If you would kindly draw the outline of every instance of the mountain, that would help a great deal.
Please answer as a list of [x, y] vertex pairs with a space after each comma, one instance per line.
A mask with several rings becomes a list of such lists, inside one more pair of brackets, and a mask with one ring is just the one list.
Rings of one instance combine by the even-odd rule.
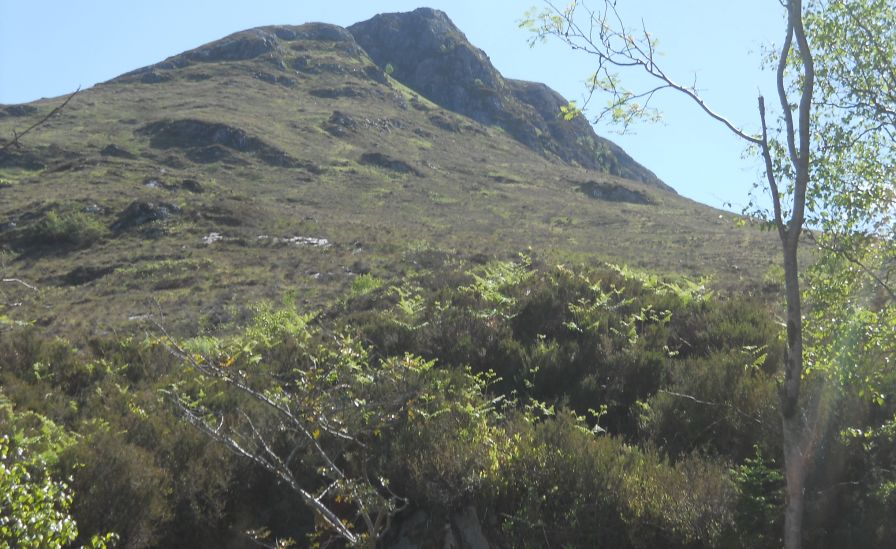
[[[421, 8], [411, 13], [380, 15], [346, 29], [321, 23], [264, 27], [240, 32], [80, 92], [61, 112], [0, 155], [0, 265], [4, 280], [0, 323], [35, 321], [55, 332], [121, 330], [160, 312], [169, 329], [192, 333], [240, 320], [258, 299], [278, 300], [288, 293], [312, 306], [325, 303], [365, 274], [387, 282], [459, 262], [477, 262], [524, 252], [551, 261], [611, 261], [673, 273], [713, 276], [726, 285], [757, 284], [772, 261], [773, 239], [738, 226], [738, 218], [684, 198], [612, 143], [596, 135], [586, 120], [562, 121], [556, 114], [566, 101], [546, 85], [505, 79], [442, 12]], [[0, 106], [0, 136], [6, 140], [48, 114], [63, 97], [22, 105]]]
[[566, 162], [632, 180], [644, 182], [674, 192], [651, 172], [636, 162], [615, 144], [596, 135], [588, 122], [581, 116], [568, 123], [559, 116], [561, 107], [569, 102], [544, 84], [506, 79], [494, 68], [485, 52], [474, 47], [442, 11], [421, 8], [409, 13], [382, 14], [352, 26], [348, 29], [374, 62], [380, 67], [393, 66], [393, 77], [437, 104], [489, 126], [497, 126], [528, 147], [545, 155], [555, 155]]

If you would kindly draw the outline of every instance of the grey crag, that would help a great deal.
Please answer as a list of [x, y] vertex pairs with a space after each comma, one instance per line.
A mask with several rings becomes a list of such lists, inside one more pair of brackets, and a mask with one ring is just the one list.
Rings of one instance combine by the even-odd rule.
[[562, 96], [544, 84], [504, 78], [495, 68], [485, 53], [471, 44], [444, 12], [421, 7], [413, 12], [382, 14], [348, 27], [357, 42], [380, 67], [391, 65], [394, 70], [392, 76], [440, 106], [469, 117], [483, 124], [500, 126], [517, 140], [542, 154], [557, 156], [564, 161], [632, 180], [639, 181], [675, 192], [650, 171], [636, 162], [617, 145], [596, 135], [588, 122], [581, 116], [569, 123], [559, 117], [560, 107], [568, 103]]

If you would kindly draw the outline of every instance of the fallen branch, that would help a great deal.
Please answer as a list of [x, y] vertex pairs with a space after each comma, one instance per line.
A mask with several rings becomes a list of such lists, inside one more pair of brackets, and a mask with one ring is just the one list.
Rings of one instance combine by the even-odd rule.
[[8, 283], [17, 283], [22, 285], [34, 291], [39, 291], [38, 288], [20, 279], [16, 278], [4, 278], [1, 282]]

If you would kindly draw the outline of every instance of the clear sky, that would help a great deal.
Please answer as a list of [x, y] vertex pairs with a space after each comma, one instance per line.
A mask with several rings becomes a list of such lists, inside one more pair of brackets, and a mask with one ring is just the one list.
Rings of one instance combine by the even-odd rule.
[[[0, 103], [18, 103], [59, 95], [90, 86], [240, 30], [268, 24], [297, 24], [321, 20], [345, 26], [382, 12], [407, 11], [424, 5], [444, 10], [475, 45], [485, 51], [499, 71], [508, 77], [545, 82], [569, 99], [582, 99], [585, 79], [593, 67], [593, 61], [554, 43], [528, 48], [528, 34], [517, 26], [528, 7], [540, 5], [538, 0], [191, 0], [0, 0]], [[626, 15], [633, 24], [642, 21], [659, 42], [667, 72], [678, 81], [696, 83], [712, 106], [749, 131], [757, 129], [756, 98], [759, 92], [774, 96], [774, 81], [768, 71], [760, 71], [762, 48], [781, 40], [781, 10], [778, 0], [629, 0], [624, 2]], [[605, 126], [596, 127], [598, 133], [615, 141], [682, 194], [718, 208], [729, 202], [736, 212], [745, 204], [752, 184], [761, 178], [760, 164], [752, 157], [744, 158], [744, 144], [717, 123], [709, 121], [693, 104], [669, 94], [657, 97], [664, 112], [664, 123], [636, 127], [635, 132], [620, 137]]]

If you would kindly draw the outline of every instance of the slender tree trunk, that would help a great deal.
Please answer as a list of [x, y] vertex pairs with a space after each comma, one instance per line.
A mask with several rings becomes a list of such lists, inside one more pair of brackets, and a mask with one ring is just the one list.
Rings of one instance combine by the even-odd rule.
[[805, 483], [808, 463], [806, 459], [804, 444], [806, 426], [803, 415], [799, 413], [799, 402], [803, 364], [803, 354], [801, 300], [797, 254], [799, 231], [793, 227], [784, 232], [782, 240], [784, 256], [785, 284], [785, 293], [787, 308], [787, 351], [785, 362], [784, 379], [780, 394], [781, 404], [783, 446], [786, 489], [784, 535], [784, 549], [800, 549], [802, 544], [802, 524], [803, 520]]
[[802, 435], [802, 424], [797, 417], [783, 419], [784, 435], [784, 449], [786, 492], [784, 526], [784, 549], [800, 549], [802, 544], [802, 527], [804, 511], [804, 496], [807, 467], [800, 442]]

